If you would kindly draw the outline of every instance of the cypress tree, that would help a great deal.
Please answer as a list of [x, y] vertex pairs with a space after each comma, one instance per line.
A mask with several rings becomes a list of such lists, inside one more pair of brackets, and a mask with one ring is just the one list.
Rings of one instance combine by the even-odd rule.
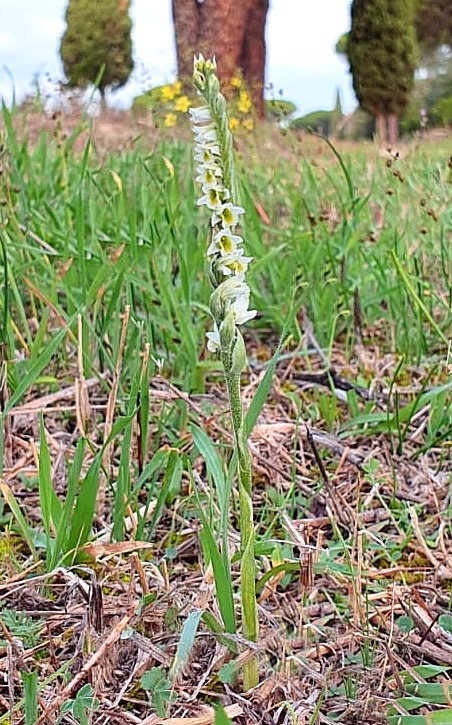
[[66, 11], [66, 29], [60, 42], [60, 54], [69, 88], [84, 88], [90, 84], [97, 82], [103, 105], [105, 101], [105, 92], [107, 88], [117, 89], [126, 83], [133, 69], [131, 34], [132, 23], [129, 12], [130, 8], [130, 0], [69, 0]]
[[351, 11], [351, 27], [347, 47], [348, 55], [355, 93], [362, 109], [375, 116], [377, 136], [382, 140], [386, 139], [386, 119], [388, 123], [388, 140], [392, 145], [397, 141], [398, 131], [398, 118], [407, 106], [414, 83], [414, 74], [416, 67], [416, 45], [414, 23], [414, 5], [412, 0], [353, 0]]

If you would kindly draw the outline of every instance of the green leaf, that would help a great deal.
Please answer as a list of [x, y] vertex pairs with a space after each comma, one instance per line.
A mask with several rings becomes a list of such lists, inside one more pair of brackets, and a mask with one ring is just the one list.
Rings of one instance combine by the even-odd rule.
[[223, 665], [218, 672], [218, 677], [220, 681], [224, 684], [232, 684], [236, 677], [238, 668], [236, 662], [232, 660]]
[[38, 470], [38, 479], [40, 507], [46, 539], [46, 556], [47, 570], [50, 571], [55, 567], [58, 559], [59, 552], [56, 551], [55, 540], [51, 537], [60, 530], [63, 508], [53, 488], [52, 482], [50, 453], [47, 445], [45, 429], [42, 414], [40, 420], [40, 440]]
[[442, 683], [414, 683], [406, 685], [406, 691], [417, 698], [419, 698], [425, 703], [440, 705], [445, 704], [450, 704], [452, 697], [452, 684], [450, 685], [446, 682]]
[[214, 704], [215, 714], [214, 721], [214, 725], [233, 725], [231, 720], [230, 720], [222, 706], [218, 704]]
[[30, 365], [20, 382], [3, 409], [0, 420], [3, 420], [7, 413], [16, 405], [26, 392], [34, 383], [42, 371], [48, 364], [63, 340], [70, 330], [71, 326], [78, 315], [73, 315], [68, 321], [66, 327], [60, 330], [44, 348], [41, 354], [34, 363]]
[[436, 334], [446, 347], [448, 346], [449, 342], [447, 338], [434, 319], [417, 293], [405, 270], [403, 265], [397, 257], [396, 253], [392, 249], [391, 254], [397, 271], [409, 295], [415, 303]]
[[255, 424], [264, 404], [271, 386], [273, 377], [274, 371], [294, 317], [296, 312], [296, 307], [293, 300], [286, 317], [278, 345], [267, 367], [264, 375], [257, 388], [245, 417], [244, 425], [245, 431], [245, 437], [248, 438]]
[[448, 633], [452, 633], [452, 615], [450, 614], [441, 614], [438, 618], [438, 625]]
[[222, 515], [229, 513], [229, 492], [224, 465], [216, 449], [208, 435], [198, 426], [192, 425], [190, 428], [193, 438], [193, 442], [201, 455], [212, 478], [217, 492], [219, 506]]
[[55, 551], [65, 554], [68, 550], [67, 543], [72, 525], [72, 520], [74, 508], [74, 504], [80, 484], [79, 479], [84, 457], [85, 445], [85, 439], [81, 438], [77, 443], [73, 459], [69, 468], [67, 479], [66, 495], [62, 507], [62, 514], [59, 528], [56, 533], [55, 544]]
[[402, 632], [407, 633], [414, 629], [414, 621], [410, 616], [402, 615], [396, 621], [397, 625]]
[[23, 686], [25, 703], [25, 725], [32, 725], [38, 719], [38, 670], [34, 669], [28, 672], [26, 671], [20, 671]]
[[405, 670], [400, 673], [404, 683], [410, 683], [415, 681], [413, 678], [413, 671], [419, 678], [426, 679], [432, 678], [447, 673], [450, 669], [448, 666], [428, 664], [429, 665], [416, 665], [409, 671]]
[[439, 711], [430, 713], [426, 715], [403, 715], [389, 716], [387, 719], [388, 725], [452, 725], [452, 709]]
[[171, 449], [169, 453], [165, 471], [163, 477], [163, 482], [159, 489], [157, 500], [150, 523], [149, 523], [147, 535], [150, 539], [154, 530], [165, 504], [166, 499], [169, 493], [177, 487], [179, 487], [182, 473], [182, 466], [180, 458], [180, 452], [176, 449]]
[[181, 672], [188, 662], [201, 616], [202, 616], [203, 610], [197, 610], [189, 614], [183, 626], [179, 640], [174, 660], [170, 669], [169, 676], [171, 681], [173, 682]]
[[170, 682], [164, 670], [160, 667], [154, 667], [144, 673], [140, 680], [140, 684], [148, 693], [151, 704], [159, 717], [164, 718], [166, 713], [166, 704], [175, 700], [175, 695], [172, 690]]
[[101, 452], [99, 452], [93, 460], [81, 484], [74, 510], [72, 521], [66, 547], [66, 551], [77, 551], [88, 539], [91, 532], [94, 516], [96, 499], [99, 483], [99, 473]]
[[209, 526], [204, 516], [201, 511], [200, 515], [203, 525], [200, 535], [208, 552], [212, 566], [214, 577], [217, 600], [225, 631], [229, 633], [236, 633], [236, 628], [235, 615], [232, 584], [231, 580], [230, 571], [225, 568], [223, 559], [221, 556]]
[[20, 534], [27, 545], [35, 561], [40, 560], [32, 539], [32, 532], [25, 519], [18, 503], [11, 489], [4, 481], [0, 480], [0, 491], [11, 510], [16, 522]]

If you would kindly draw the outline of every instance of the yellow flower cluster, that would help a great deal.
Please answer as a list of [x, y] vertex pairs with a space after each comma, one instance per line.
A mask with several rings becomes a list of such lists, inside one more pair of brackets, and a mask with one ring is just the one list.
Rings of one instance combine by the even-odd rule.
[[[180, 122], [185, 122], [185, 116], [191, 104], [190, 98], [184, 93], [180, 80], [173, 83], [153, 88], [142, 97], [146, 100], [147, 108], [152, 111], [153, 117], [157, 124], [169, 128], [175, 127]], [[242, 131], [251, 132], [254, 127], [254, 118], [252, 102], [248, 91], [240, 74], [236, 72], [230, 81], [230, 97], [228, 101], [228, 106], [230, 110], [229, 125], [231, 132], [238, 132]]]
[[173, 82], [175, 83], [165, 85], [160, 88], [160, 106], [159, 110], [163, 116], [163, 125], [166, 127], [172, 127], [177, 124], [179, 115], [186, 114], [191, 103], [188, 97], [182, 93], [182, 87], [180, 81]]
[[234, 133], [240, 129], [244, 129], [249, 132], [253, 131], [254, 125], [252, 102], [241, 75], [238, 72], [231, 78], [230, 85], [233, 91], [233, 96], [229, 105], [230, 110], [229, 125], [230, 131]]

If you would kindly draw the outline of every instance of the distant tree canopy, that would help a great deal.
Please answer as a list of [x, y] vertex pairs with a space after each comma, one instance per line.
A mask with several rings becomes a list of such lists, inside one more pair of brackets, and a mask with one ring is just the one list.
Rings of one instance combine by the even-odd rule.
[[[436, 50], [440, 45], [449, 45], [452, 49], [452, 4], [451, 0], [414, 0], [414, 22], [416, 34], [416, 38], [420, 47], [421, 53], [429, 53]], [[347, 45], [349, 36], [349, 32], [345, 32], [339, 37], [336, 43], [335, 52], [340, 55], [348, 56], [348, 52]]]
[[106, 88], [114, 89], [123, 86], [127, 81], [133, 69], [131, 34], [132, 23], [129, 12], [130, 8], [130, 0], [69, 0], [66, 11], [66, 28], [60, 44], [60, 54], [69, 87], [76, 88], [84, 88], [88, 85], [97, 82], [104, 103]]
[[427, 52], [434, 50], [441, 45], [449, 45], [452, 49], [452, 7], [451, 0], [417, 0], [415, 19], [416, 34], [422, 51]]
[[355, 93], [362, 109], [368, 112], [376, 118], [377, 134], [382, 140], [386, 139], [386, 120], [388, 120], [390, 144], [397, 140], [397, 118], [407, 106], [414, 83], [414, 74], [416, 67], [416, 44], [414, 28], [414, 6], [411, 0], [353, 0], [351, 11], [351, 28], [346, 46]]
[[236, 73], [240, 73], [250, 94], [254, 109], [257, 115], [263, 118], [265, 113], [263, 96], [266, 52], [265, 29], [269, 0], [172, 0], [172, 7], [178, 70], [178, 78], [185, 84], [191, 80], [193, 65], [193, 55], [201, 53], [206, 57], [216, 56], [219, 76], [224, 90], [227, 95], [229, 83]]

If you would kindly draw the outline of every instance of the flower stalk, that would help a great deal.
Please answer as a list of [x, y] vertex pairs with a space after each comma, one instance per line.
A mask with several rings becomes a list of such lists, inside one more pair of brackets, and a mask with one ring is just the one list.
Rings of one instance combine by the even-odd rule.
[[[242, 633], [245, 639], [256, 643], [258, 636], [258, 625], [255, 584], [254, 522], [253, 518], [251, 461], [244, 426], [244, 419], [240, 385], [240, 377], [246, 363], [245, 345], [239, 326], [256, 316], [256, 310], [249, 310], [250, 290], [244, 278], [251, 258], [244, 255], [243, 240], [236, 228], [245, 209], [234, 204], [235, 192], [232, 138], [229, 128], [225, 99], [220, 90], [215, 60], [207, 60], [200, 54], [194, 61], [193, 83], [205, 102], [202, 107], [189, 110], [195, 137], [196, 180], [201, 184], [202, 194], [197, 203], [207, 206], [211, 214], [211, 242], [207, 250], [209, 262], [209, 276], [213, 289], [210, 300], [210, 309], [213, 320], [213, 330], [207, 333], [207, 348], [213, 352], [219, 352], [224, 370], [238, 464], [239, 519], [241, 556], [240, 564]], [[244, 664], [243, 685], [245, 691], [258, 684], [258, 662], [254, 657]]]

